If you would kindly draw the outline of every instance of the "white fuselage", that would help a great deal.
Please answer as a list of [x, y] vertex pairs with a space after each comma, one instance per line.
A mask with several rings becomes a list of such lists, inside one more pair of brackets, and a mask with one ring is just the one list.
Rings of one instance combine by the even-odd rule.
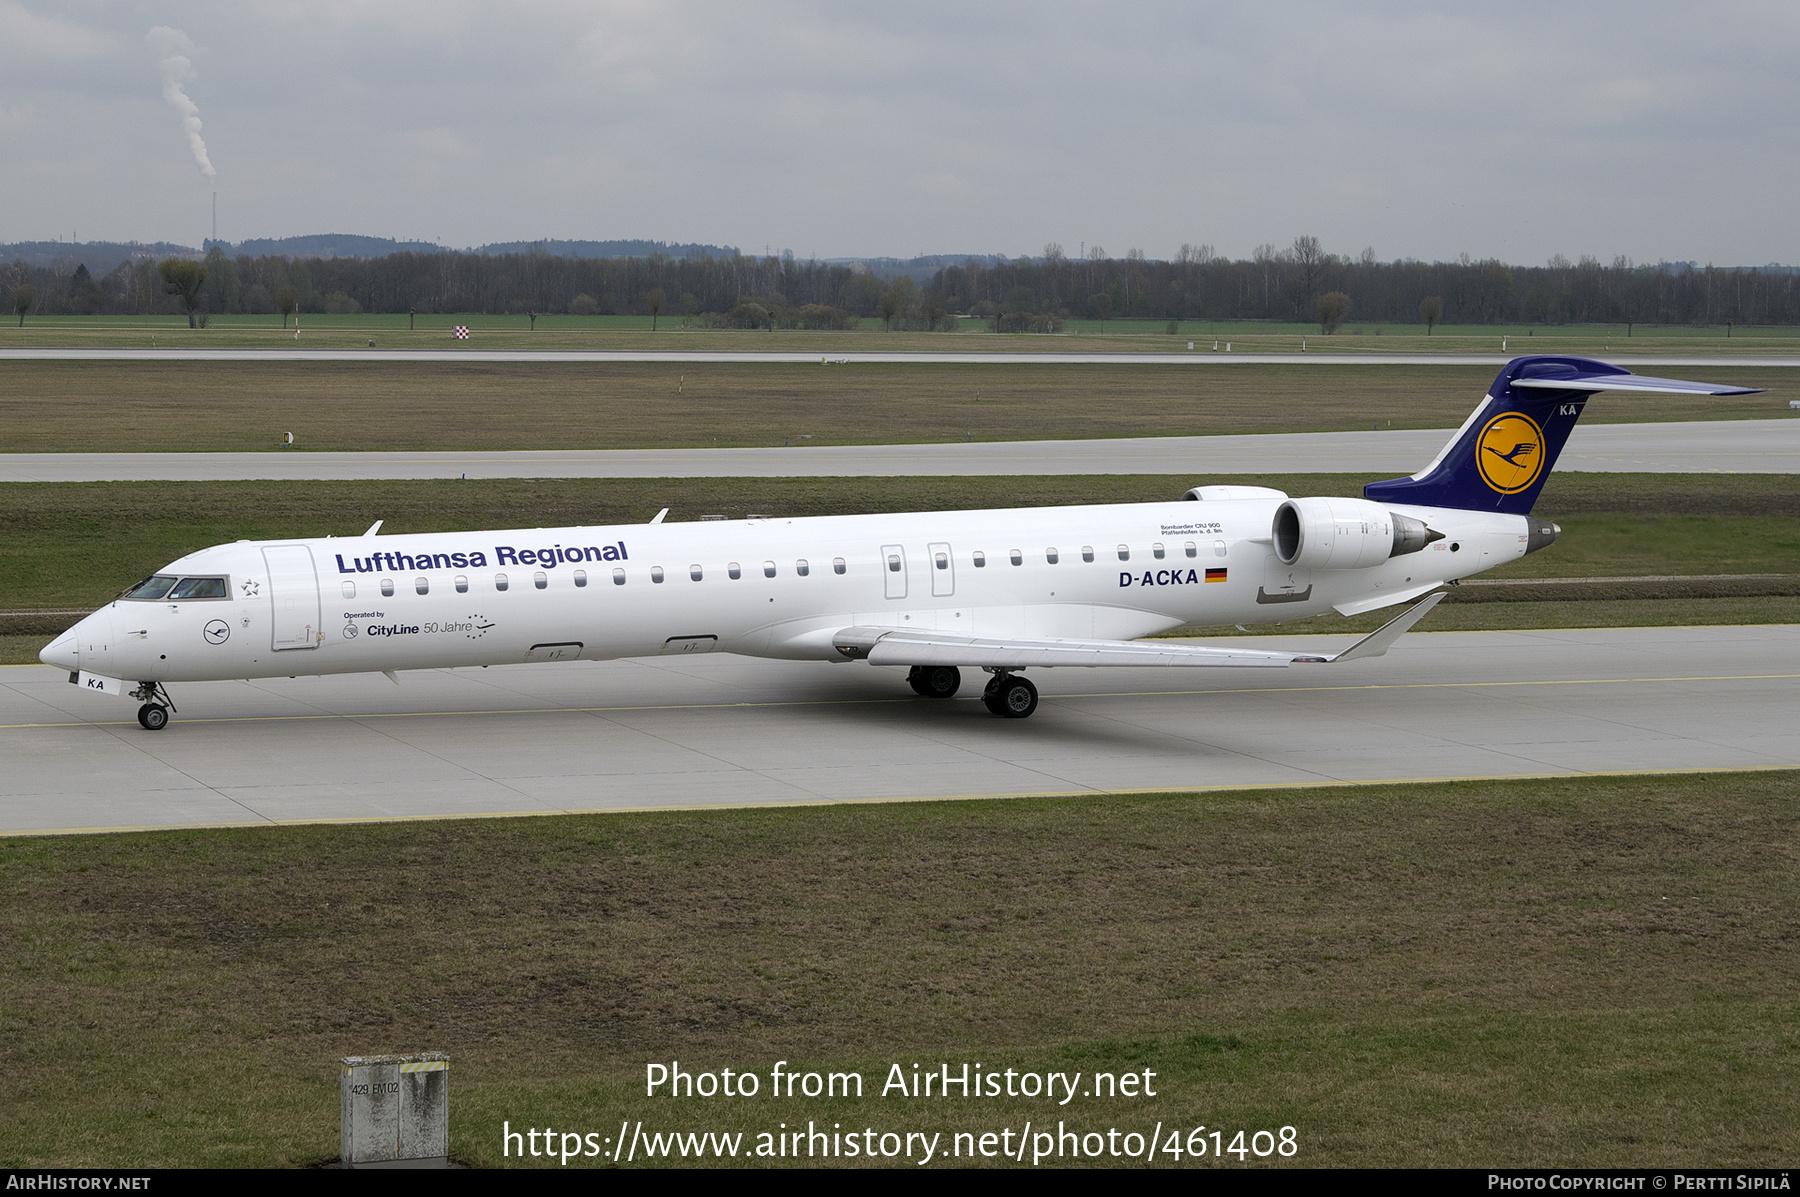
[[977, 636], [1127, 640], [1178, 626], [1265, 623], [1317, 615], [1360, 602], [1365, 610], [1518, 558], [1527, 548], [1526, 517], [1395, 505], [1445, 536], [1425, 549], [1363, 568], [1302, 571], [1281, 565], [1268, 542], [1276, 497], [1234, 500], [336, 538], [226, 544], [189, 554], [159, 573], [224, 577], [230, 597], [175, 601], [118, 600], [95, 612], [43, 651], [47, 662], [133, 682], [173, 682], [487, 665], [542, 660], [599, 659], [717, 650], [764, 657], [839, 660], [831, 636], [845, 627], [889, 627]]

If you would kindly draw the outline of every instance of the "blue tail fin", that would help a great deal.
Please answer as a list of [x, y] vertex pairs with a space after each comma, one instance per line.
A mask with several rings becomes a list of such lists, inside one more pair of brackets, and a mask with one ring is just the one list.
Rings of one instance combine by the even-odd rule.
[[1644, 377], [1600, 361], [1576, 357], [1535, 355], [1514, 359], [1500, 372], [1484, 399], [1435, 460], [1414, 476], [1366, 484], [1364, 494], [1371, 501], [1528, 514], [1591, 394], [1605, 389], [1664, 394], [1748, 394], [1755, 389]]

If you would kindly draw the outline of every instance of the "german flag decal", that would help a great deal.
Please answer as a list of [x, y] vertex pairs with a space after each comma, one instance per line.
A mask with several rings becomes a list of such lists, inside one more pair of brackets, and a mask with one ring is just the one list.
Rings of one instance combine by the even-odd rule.
[[1226, 582], [1227, 578], [1227, 568], [1208, 568], [1205, 572], [1205, 581], [1208, 583], [1221, 582]]

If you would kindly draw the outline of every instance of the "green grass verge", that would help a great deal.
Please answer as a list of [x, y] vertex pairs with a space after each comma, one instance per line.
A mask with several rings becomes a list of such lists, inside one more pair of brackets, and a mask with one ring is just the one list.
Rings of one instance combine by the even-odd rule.
[[[501, 1165], [501, 1122], [612, 1134], [624, 1118], [654, 1130], [775, 1129], [777, 1122], [951, 1132], [1066, 1121], [1079, 1128], [1299, 1129], [1302, 1165], [1756, 1166], [1792, 1157], [1800, 1143], [1799, 873], [1794, 862], [1800, 773], [1764, 772], [246, 829], [0, 840], [1, 1166], [293, 1165], [336, 1154], [338, 1056], [437, 1049], [452, 1055], [452, 1150], [471, 1164]], [[969, 1060], [990, 1068], [1156, 1071], [1156, 1099], [913, 1101], [872, 1095], [889, 1067]], [[875, 1084], [861, 1101], [645, 1099], [644, 1065], [673, 1058], [689, 1069], [855, 1069]]]
[[[1173, 336], [1162, 318], [1070, 319], [1067, 331], [1054, 335], [992, 334], [986, 320], [963, 319], [955, 332], [884, 332], [879, 319], [865, 319], [861, 328], [844, 332], [707, 330], [683, 326], [680, 316], [662, 316], [653, 332], [651, 317], [539, 315], [535, 330], [526, 315], [421, 314], [411, 330], [406, 314], [365, 314], [302, 316], [300, 337], [277, 316], [217, 315], [204, 330], [189, 330], [185, 316], [121, 317], [27, 317], [23, 327], [0, 320], [0, 346], [365, 349], [373, 338], [380, 349], [489, 350], [636, 350], [1009, 352], [1184, 352], [1191, 339], [1198, 353], [1212, 354], [1214, 340], [1241, 353], [1334, 353], [1490, 354], [1567, 353], [1610, 355], [1657, 353], [1707, 354], [1800, 352], [1800, 328], [1785, 326], [1738, 327], [1675, 325], [1572, 325], [1552, 326], [1440, 325], [1428, 334], [1424, 325], [1352, 321], [1330, 337], [1320, 336], [1316, 323], [1180, 321]], [[453, 340], [452, 328], [460, 323], [474, 332], [468, 341]]]
[[[475, 450], [799, 445], [862, 444], [1458, 427], [1493, 378], [1491, 367], [1246, 365], [1225, 370], [1178, 366], [891, 364], [836, 366], [769, 364], [260, 363], [0, 362], [0, 452], [197, 451], [275, 451], [289, 431], [301, 450]], [[1735, 397], [1597, 395], [1586, 409], [1591, 423], [1785, 417], [1800, 388], [1795, 370], [1703, 370], [1707, 380], [1769, 388], [1766, 394]]]

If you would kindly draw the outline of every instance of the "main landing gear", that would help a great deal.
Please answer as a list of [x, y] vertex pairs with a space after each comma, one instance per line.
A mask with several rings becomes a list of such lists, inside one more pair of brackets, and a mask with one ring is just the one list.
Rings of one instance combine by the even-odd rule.
[[129, 696], [143, 700], [137, 714], [138, 723], [147, 730], [158, 731], [167, 726], [170, 714], [176, 709], [166, 690], [157, 682], [143, 682]]
[[913, 666], [909, 672], [907, 680], [912, 689], [922, 697], [946, 699], [951, 697], [960, 689], [961, 679], [960, 671], [954, 666]]
[[983, 703], [992, 714], [1006, 718], [1021, 719], [1030, 716], [1038, 707], [1038, 693], [1034, 685], [1023, 677], [1004, 671], [996, 671], [983, 692]]
[[[993, 675], [983, 691], [982, 702], [993, 715], [1020, 720], [1030, 716], [1038, 706], [1038, 693], [1034, 685], [1023, 677], [1006, 670], [989, 669]], [[912, 689], [923, 697], [945, 699], [952, 697], [960, 688], [961, 676], [958, 668], [947, 666], [915, 666], [910, 669], [907, 680]]]

